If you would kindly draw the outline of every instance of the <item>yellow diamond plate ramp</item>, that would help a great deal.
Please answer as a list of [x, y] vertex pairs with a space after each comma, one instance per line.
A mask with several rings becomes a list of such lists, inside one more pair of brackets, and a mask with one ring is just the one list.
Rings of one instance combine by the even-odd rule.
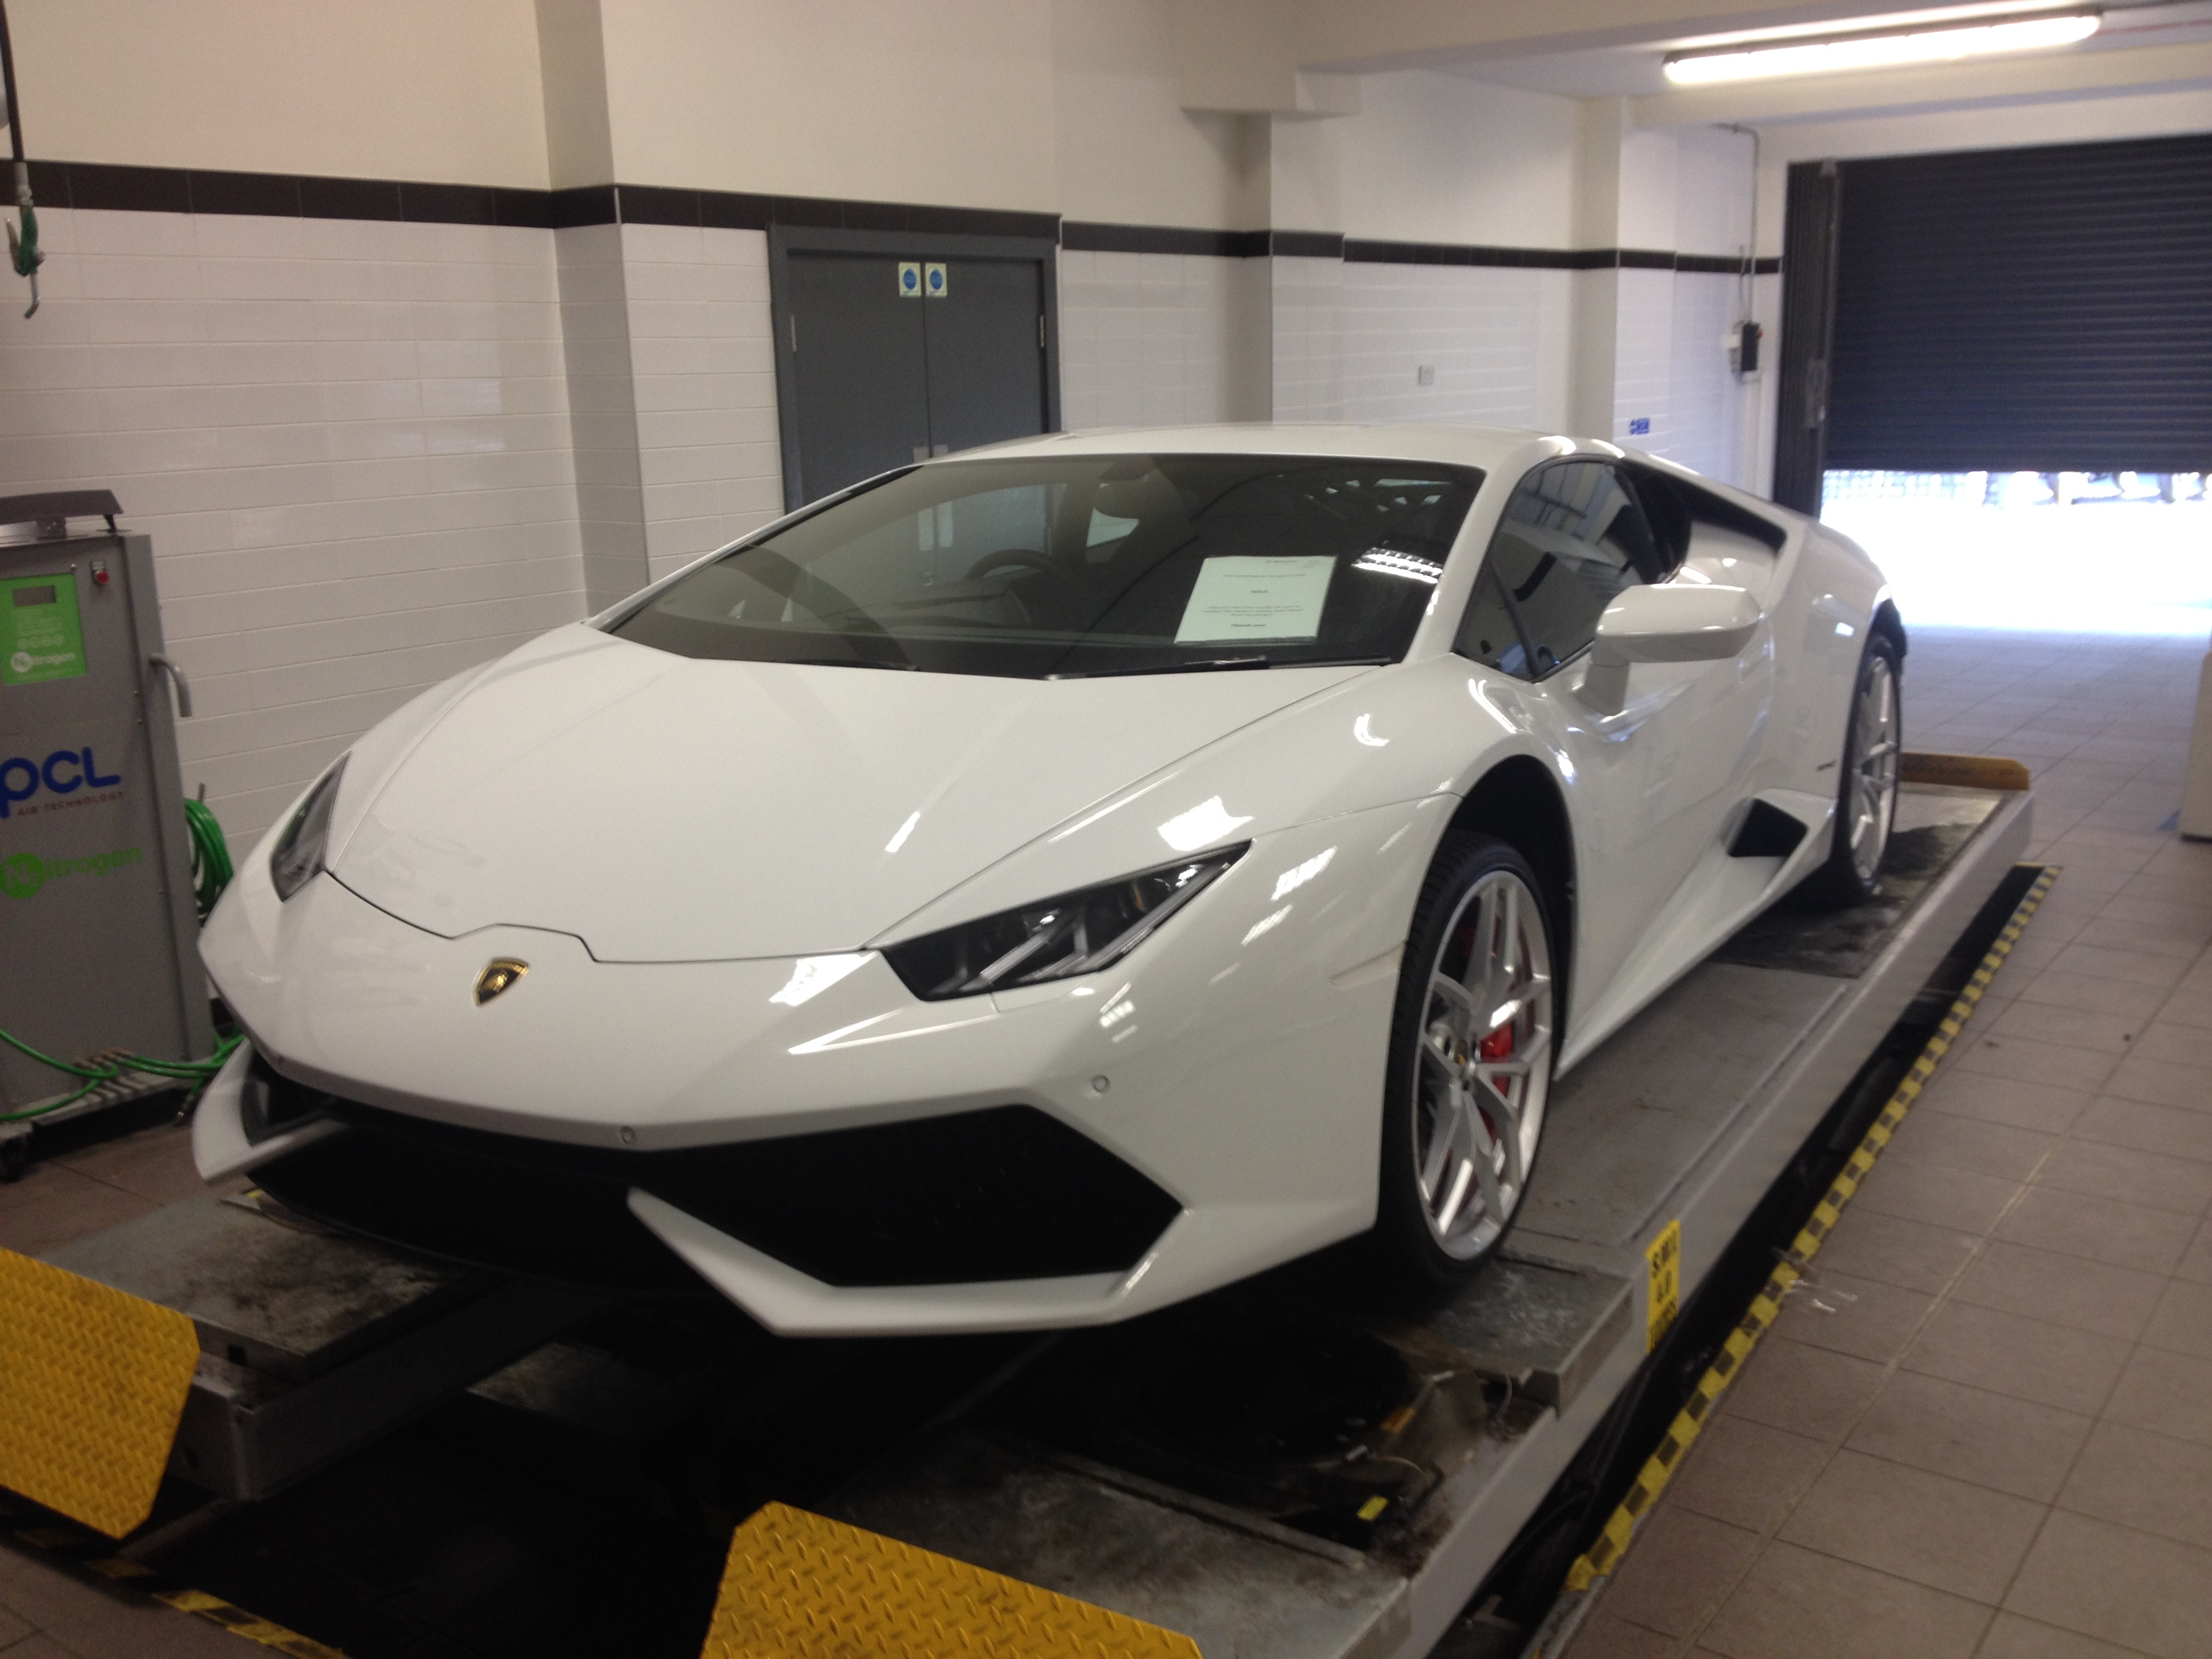
[[194, 1325], [186, 1316], [11, 1251], [0, 1249], [0, 1485], [111, 1536], [122, 1537], [149, 1514], [201, 1352]]
[[1200, 1650], [1191, 1638], [1033, 1585], [799, 1510], [771, 1503], [736, 1529], [702, 1659], [1200, 1659]]

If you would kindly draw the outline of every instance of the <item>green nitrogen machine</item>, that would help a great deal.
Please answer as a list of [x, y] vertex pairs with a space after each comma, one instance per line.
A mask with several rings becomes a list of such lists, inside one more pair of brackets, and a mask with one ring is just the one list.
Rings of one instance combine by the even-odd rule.
[[0, 498], [0, 1179], [20, 1175], [35, 1133], [203, 1081], [217, 1051], [205, 981], [197, 958], [193, 832], [181, 786], [173, 714], [191, 714], [189, 687], [164, 653], [149, 538], [118, 531], [114, 495], [98, 490]]

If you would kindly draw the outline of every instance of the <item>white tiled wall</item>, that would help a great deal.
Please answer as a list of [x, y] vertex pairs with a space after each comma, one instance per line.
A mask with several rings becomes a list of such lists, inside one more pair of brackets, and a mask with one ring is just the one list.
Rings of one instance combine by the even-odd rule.
[[[1746, 422], [1754, 415], [1757, 390], [1738, 381], [1729, 368], [1725, 337], [1740, 308], [1738, 278], [1732, 274], [1625, 269], [1619, 272], [1612, 438], [1616, 441], [1667, 458], [1724, 481], [1751, 486], [1743, 440]], [[1650, 421], [1648, 434], [1632, 433], [1630, 422], [1638, 417]]]
[[1344, 290], [1346, 268], [1341, 259], [1274, 255], [1267, 261], [1271, 275], [1273, 419], [1285, 421], [1340, 421], [1345, 417]]
[[235, 846], [258, 834], [312, 775], [361, 731], [418, 690], [583, 611], [580, 545], [551, 235], [522, 228], [53, 210], [42, 214], [46, 305], [33, 320], [0, 307], [0, 484], [10, 492], [98, 485], [114, 489], [132, 526], [152, 535], [169, 648], [192, 678], [198, 716], [180, 727], [186, 787], [204, 785]]
[[783, 507], [766, 234], [757, 231], [627, 224], [620, 232], [626, 283], [644, 544], [652, 579], [782, 514]]
[[[1674, 434], [1670, 402], [1673, 346], [1673, 291], [1675, 272], [1624, 268], [1618, 272], [1613, 428], [1608, 435], [1615, 441], [1665, 454]], [[1649, 433], [1631, 435], [1631, 422], [1639, 418], [1650, 421]]]
[[1746, 396], [1729, 368], [1727, 334], [1740, 309], [1740, 279], [1730, 274], [1684, 271], [1674, 274], [1668, 399], [1671, 431], [1668, 458], [1708, 475], [1739, 483], [1740, 431], [1745, 415]]
[[[1554, 428], [1564, 423], [1571, 290], [1570, 272], [1537, 269], [1457, 267], [1353, 263], [1344, 266], [1340, 319], [1344, 417], [1356, 421], [1448, 421]], [[1423, 367], [1434, 370], [1431, 385], [1419, 383]]]
[[1266, 261], [1194, 255], [1063, 251], [1059, 264], [1062, 425], [1067, 428], [1202, 423], [1266, 416]]

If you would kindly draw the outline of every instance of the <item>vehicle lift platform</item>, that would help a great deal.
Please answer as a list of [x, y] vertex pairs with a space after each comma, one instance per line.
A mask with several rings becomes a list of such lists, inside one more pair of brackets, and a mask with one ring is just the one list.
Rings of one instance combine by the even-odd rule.
[[[1553, 1086], [1542, 1154], [1506, 1250], [1448, 1304], [1414, 1314], [1353, 1311], [1295, 1267], [1136, 1322], [1034, 1339], [810, 1506], [827, 1517], [1192, 1638], [1207, 1659], [1415, 1659], [1435, 1648], [1644, 1366], [1650, 1350], [2011, 875], [2027, 843], [2032, 802], [2021, 772], [2014, 788], [1909, 781], [1901, 791], [1882, 899], [1834, 916], [1777, 908], [1747, 927]], [[46, 1263], [190, 1316], [201, 1353], [168, 1463], [171, 1475], [228, 1501], [268, 1498], [463, 1393], [564, 1423], [672, 1412], [728, 1383], [727, 1371], [653, 1378], [565, 1340], [615, 1305], [610, 1295], [476, 1273], [320, 1232], [243, 1197], [204, 1195], [51, 1250]]]

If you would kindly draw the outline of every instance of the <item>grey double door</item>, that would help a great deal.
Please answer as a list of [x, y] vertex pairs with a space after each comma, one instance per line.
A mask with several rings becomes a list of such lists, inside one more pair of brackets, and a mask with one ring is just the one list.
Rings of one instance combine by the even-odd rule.
[[1053, 423], [1047, 346], [1048, 276], [1038, 257], [923, 258], [917, 256], [791, 247], [782, 252], [780, 352], [787, 503], [795, 506], [915, 459], [1048, 430]]

